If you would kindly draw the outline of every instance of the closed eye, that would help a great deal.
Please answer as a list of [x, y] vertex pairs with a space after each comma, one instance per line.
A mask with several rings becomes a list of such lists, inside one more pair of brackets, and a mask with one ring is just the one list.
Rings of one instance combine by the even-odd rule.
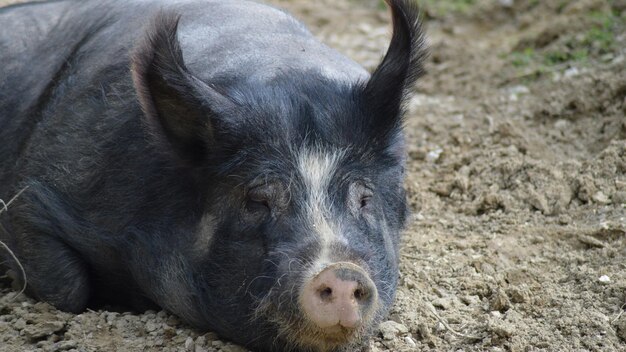
[[360, 200], [360, 207], [363, 208], [367, 207], [371, 200], [371, 195], [363, 195]]

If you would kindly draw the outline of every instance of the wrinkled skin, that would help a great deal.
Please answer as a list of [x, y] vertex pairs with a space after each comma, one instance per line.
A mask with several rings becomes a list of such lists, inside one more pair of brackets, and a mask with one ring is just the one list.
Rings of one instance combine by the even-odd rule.
[[[277, 9], [242, 1], [195, 1], [135, 0], [126, 2], [56, 1], [0, 8], [0, 26], [16, 30], [0, 34], [0, 92], [0, 199], [24, 191], [3, 218], [0, 239], [12, 248], [26, 271], [28, 294], [72, 313], [111, 302], [140, 310], [160, 305], [199, 329], [208, 329], [255, 350], [350, 351], [363, 344], [392, 304], [397, 283], [399, 237], [407, 214], [404, 192], [404, 142], [401, 129], [403, 99], [421, 71], [422, 49], [417, 10], [409, 0], [389, 0], [394, 22], [394, 36], [383, 62], [371, 75], [356, 64], [316, 41], [300, 23]], [[14, 273], [18, 265], [7, 257]]]

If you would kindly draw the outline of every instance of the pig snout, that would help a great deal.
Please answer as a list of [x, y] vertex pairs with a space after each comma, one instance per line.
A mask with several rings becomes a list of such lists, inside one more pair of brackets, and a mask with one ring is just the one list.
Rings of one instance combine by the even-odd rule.
[[316, 275], [305, 283], [301, 292], [300, 303], [305, 314], [312, 323], [322, 330], [332, 333], [346, 329], [357, 329], [372, 318], [378, 295], [377, 289], [369, 275], [360, 267], [354, 264], [346, 262], [340, 262], [329, 265]]

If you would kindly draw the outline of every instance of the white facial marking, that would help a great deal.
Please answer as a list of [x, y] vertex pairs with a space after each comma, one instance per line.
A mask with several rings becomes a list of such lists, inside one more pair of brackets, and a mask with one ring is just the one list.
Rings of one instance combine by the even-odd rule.
[[340, 227], [336, 222], [329, 218], [331, 205], [328, 189], [332, 178], [345, 152], [340, 150], [330, 152], [324, 151], [319, 148], [311, 149], [303, 148], [299, 151], [298, 160], [298, 168], [307, 190], [307, 196], [304, 201], [305, 213], [308, 218], [316, 236], [318, 236], [322, 247], [322, 250], [318, 258], [315, 262], [318, 270], [321, 270], [324, 265], [330, 263], [329, 252], [330, 247], [333, 243], [342, 242], [346, 242], [345, 238], [341, 236]]
[[212, 241], [215, 232], [216, 222], [217, 222], [215, 217], [206, 213], [201, 219], [196, 230], [196, 235], [195, 240], [193, 245], [194, 253], [200, 256], [205, 255], [208, 251]]

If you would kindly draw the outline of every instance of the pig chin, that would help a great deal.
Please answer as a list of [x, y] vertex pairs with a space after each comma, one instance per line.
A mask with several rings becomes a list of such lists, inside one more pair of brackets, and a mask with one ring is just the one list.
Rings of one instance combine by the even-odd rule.
[[301, 314], [295, 313], [290, 316], [285, 316], [283, 311], [276, 309], [268, 309], [264, 306], [262, 315], [264, 319], [276, 326], [277, 330], [277, 334], [274, 347], [280, 346], [281, 349], [298, 351], [323, 352], [355, 351], [365, 343], [368, 336], [370, 336], [376, 323], [380, 320], [379, 315], [367, 322], [365, 322], [357, 328], [347, 328], [337, 325], [330, 328], [322, 329], [312, 322], [308, 318]]

